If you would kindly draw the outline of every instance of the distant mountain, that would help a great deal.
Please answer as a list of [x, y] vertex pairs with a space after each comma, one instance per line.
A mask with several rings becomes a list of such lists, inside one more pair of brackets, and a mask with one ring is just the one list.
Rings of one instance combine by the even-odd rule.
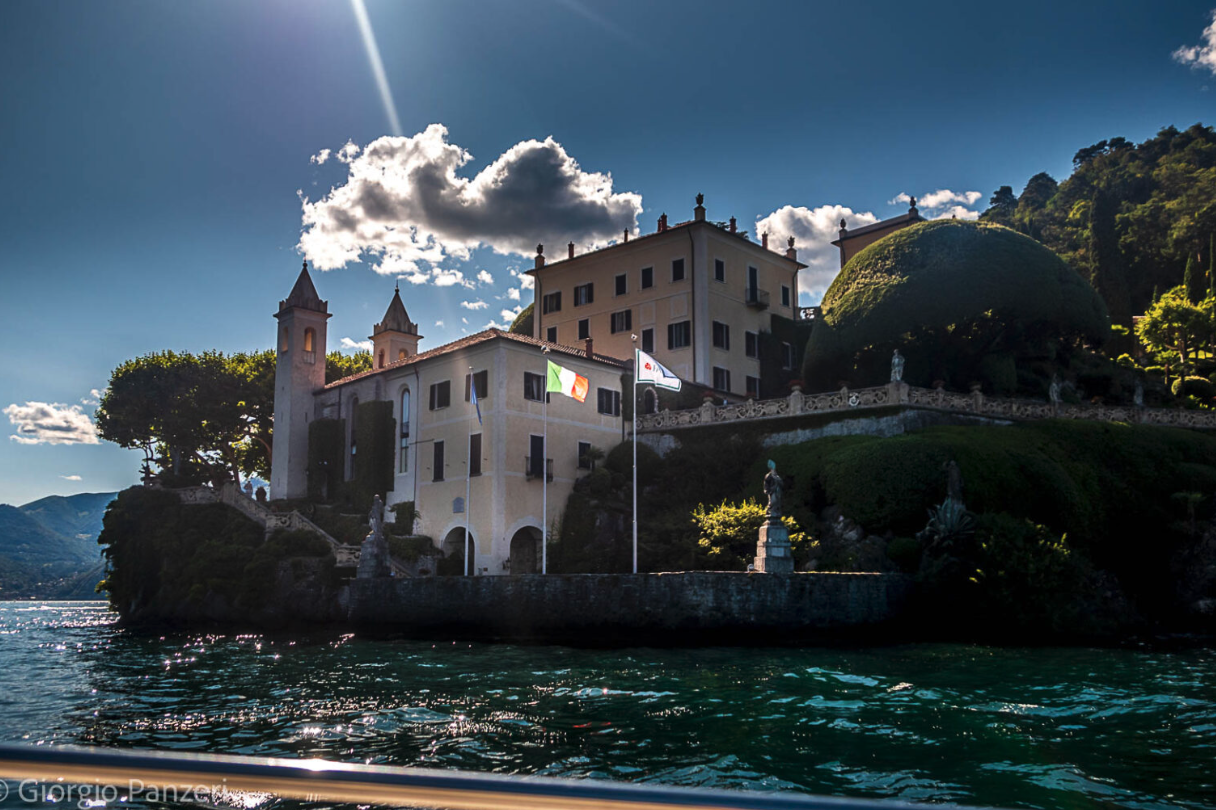
[[72, 496], [52, 496], [18, 507], [0, 504], [0, 599], [29, 598], [92, 598], [92, 588], [104, 573], [97, 540], [106, 508], [116, 493], [86, 493]]

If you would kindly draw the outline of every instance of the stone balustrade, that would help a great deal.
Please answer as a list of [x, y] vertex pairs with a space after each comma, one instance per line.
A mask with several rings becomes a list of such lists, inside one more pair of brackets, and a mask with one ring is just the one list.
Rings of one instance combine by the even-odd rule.
[[842, 388], [838, 391], [807, 395], [797, 388], [787, 397], [716, 406], [708, 400], [698, 408], [674, 411], [666, 410], [657, 413], [638, 416], [638, 432], [654, 432], [685, 427], [780, 418], [819, 413], [838, 413], [895, 406], [907, 406], [1011, 420], [1050, 419], [1055, 418], [1157, 425], [1201, 429], [1216, 429], [1216, 412], [1195, 410], [1085, 404], [1059, 404], [1030, 400], [989, 397], [977, 389], [968, 394], [913, 387], [901, 382], [893, 382], [883, 386], [858, 389]]

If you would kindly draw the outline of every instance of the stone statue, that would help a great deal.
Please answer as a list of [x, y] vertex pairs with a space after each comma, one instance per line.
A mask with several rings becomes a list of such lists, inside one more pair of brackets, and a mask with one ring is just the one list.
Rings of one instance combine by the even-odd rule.
[[776, 471], [776, 463], [770, 459], [767, 464], [769, 470], [764, 479], [763, 485], [765, 494], [768, 498], [767, 515], [770, 522], [778, 522], [782, 514], [783, 481]]
[[905, 363], [905, 359], [901, 354], [897, 348], [893, 354], [891, 365], [891, 382], [901, 382]]
[[383, 530], [385, 507], [380, 495], [374, 495], [373, 503], [368, 518], [371, 530], [371, 534], [379, 537], [383, 537]]
[[1049, 387], [1049, 400], [1052, 405], [1059, 405], [1061, 401], [1061, 385], [1057, 374], [1054, 373]]
[[1144, 390], [1142, 382], [1137, 378], [1135, 385], [1133, 400], [1135, 406], [1139, 408], [1144, 408]]
[[946, 463], [945, 467], [948, 479], [947, 484], [947, 498], [961, 503], [963, 502], [961, 470], [953, 459]]

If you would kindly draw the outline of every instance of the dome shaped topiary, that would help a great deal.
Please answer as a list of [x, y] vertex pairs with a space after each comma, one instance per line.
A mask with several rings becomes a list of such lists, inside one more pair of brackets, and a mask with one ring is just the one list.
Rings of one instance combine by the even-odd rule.
[[993, 318], [1042, 334], [1079, 336], [1100, 344], [1111, 331], [1106, 306], [1091, 285], [1052, 251], [1029, 237], [993, 223], [940, 220], [913, 225], [879, 240], [850, 259], [827, 291], [807, 349], [808, 367], [824, 358], [850, 356], [868, 347], [898, 345], [909, 333]]

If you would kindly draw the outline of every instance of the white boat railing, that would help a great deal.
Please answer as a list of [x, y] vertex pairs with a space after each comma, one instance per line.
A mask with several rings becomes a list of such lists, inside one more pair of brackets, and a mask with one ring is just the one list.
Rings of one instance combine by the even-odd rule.
[[16, 785], [0, 782], [0, 790], [7, 788], [9, 800], [22, 798], [22, 789], [40, 798], [48, 788], [58, 788], [59, 799], [79, 799], [82, 789], [106, 801], [105, 788], [112, 788], [115, 796], [137, 800], [155, 790], [156, 804], [181, 800], [223, 806], [216, 800], [258, 794], [294, 799], [461, 810], [667, 810], [695, 808], [726, 810], [911, 810], [915, 805], [893, 800], [828, 798], [789, 793], [730, 791], [531, 776], [518, 776], [296, 759], [47, 746], [0, 745], [0, 779], [25, 780]]

